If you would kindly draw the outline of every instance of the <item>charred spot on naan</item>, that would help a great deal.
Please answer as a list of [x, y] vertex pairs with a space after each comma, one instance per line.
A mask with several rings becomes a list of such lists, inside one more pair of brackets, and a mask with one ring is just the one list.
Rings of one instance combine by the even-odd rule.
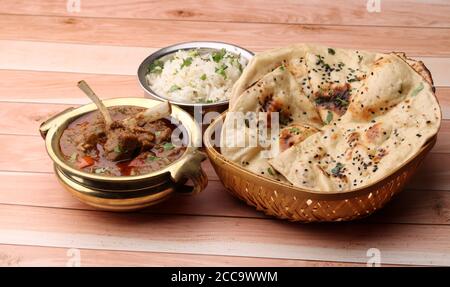
[[341, 116], [345, 113], [348, 107], [350, 99], [350, 86], [347, 82], [343, 85], [334, 85], [332, 84], [326, 88], [320, 90], [315, 93], [315, 102], [318, 107], [324, 109], [331, 111]]
[[351, 132], [347, 137], [346, 139], [348, 144], [350, 147], [354, 147], [356, 143], [360, 140], [360, 133], [358, 132]]
[[378, 164], [381, 160], [382, 158], [388, 154], [388, 151], [384, 148], [378, 148], [376, 152], [372, 159], [375, 164]]
[[301, 142], [311, 135], [319, 131], [319, 130], [313, 127], [307, 125], [297, 124], [291, 124], [280, 131], [279, 143], [280, 147], [280, 151], [284, 151], [290, 147]]
[[267, 124], [270, 129], [271, 125], [271, 121], [272, 113], [278, 113], [279, 119], [279, 123], [284, 126], [288, 124], [292, 121], [291, 117], [291, 113], [289, 110], [289, 106], [285, 104], [283, 100], [279, 98], [274, 96], [273, 93], [261, 93], [259, 97], [260, 111], [267, 113]]
[[371, 126], [365, 131], [364, 136], [365, 141], [369, 144], [379, 145], [387, 139], [388, 139], [391, 133], [391, 126], [381, 122], [379, 122]]

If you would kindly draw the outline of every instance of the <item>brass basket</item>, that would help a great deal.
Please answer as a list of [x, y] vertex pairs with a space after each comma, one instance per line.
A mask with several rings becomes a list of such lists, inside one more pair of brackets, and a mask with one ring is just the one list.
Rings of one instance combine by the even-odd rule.
[[219, 124], [224, 122], [226, 112], [215, 120], [204, 133], [204, 142], [208, 156], [218, 176], [228, 191], [235, 196], [268, 215], [299, 222], [321, 222], [348, 221], [366, 217], [384, 206], [395, 195], [401, 191], [414, 174], [424, 158], [436, 142], [436, 135], [429, 140], [414, 157], [401, 166], [394, 172], [369, 186], [346, 192], [332, 193], [321, 193], [295, 187], [269, 179], [253, 173], [226, 159], [213, 145], [212, 140], [216, 137], [220, 138], [220, 128]]

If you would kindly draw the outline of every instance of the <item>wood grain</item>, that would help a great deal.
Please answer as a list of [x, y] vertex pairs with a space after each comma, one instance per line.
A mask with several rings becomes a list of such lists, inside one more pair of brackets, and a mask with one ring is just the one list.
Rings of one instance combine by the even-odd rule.
[[[53, 72], [67, 72], [114, 75], [127, 75], [136, 76], [137, 69], [140, 64], [149, 54], [153, 52], [156, 48], [113, 46], [39, 42], [27, 41], [20, 41], [0, 40], [0, 47], [3, 53], [0, 53], [0, 69], [11, 70], [23, 70]], [[439, 57], [414, 57], [415, 59], [423, 61], [431, 72], [436, 86], [450, 86], [450, 79], [447, 72], [450, 68], [450, 57], [445, 58]]]
[[[0, 172], [0, 181], [3, 187], [0, 196], [0, 203], [12, 205], [22, 205], [40, 207], [47, 207], [67, 209], [94, 210], [93, 208], [80, 202], [74, 198], [58, 183], [54, 174], [46, 173], [42, 174], [17, 172]], [[434, 190], [416, 190], [408, 189], [403, 192], [382, 210], [364, 221], [382, 223], [437, 224], [450, 225], [450, 192]], [[216, 180], [210, 180], [208, 186], [204, 192], [195, 196], [185, 196], [177, 194], [170, 199], [162, 203], [144, 210], [145, 213], [160, 214], [169, 214], [232, 217], [267, 218], [265, 215], [228, 194], [222, 184]]]
[[[0, 203], [18, 205], [22, 205], [71, 209], [95, 210], [93, 208], [78, 201], [59, 184], [54, 174], [50, 173], [0, 172], [0, 178], [2, 181], [2, 191], [0, 194]], [[159, 214], [179, 214], [219, 216], [232, 217], [245, 217], [260, 218], [265, 216], [252, 208], [248, 208], [245, 204], [228, 194], [222, 184], [216, 180], [210, 180], [207, 189], [203, 192], [195, 196], [188, 196], [180, 194], [175, 194], [170, 200], [149, 208], [144, 212]]]
[[282, 221], [257, 219], [198, 216], [153, 215], [140, 213], [124, 214], [48, 208], [0, 205], [0, 244], [36, 245], [51, 247], [66, 247], [115, 250], [232, 256], [262, 257], [309, 260], [316, 260], [367, 263], [367, 249], [378, 248], [382, 252], [381, 263], [394, 264], [443, 265], [450, 265], [450, 254], [442, 251], [450, 249], [448, 238], [450, 234], [450, 226], [394, 224], [373, 224], [353, 223], [310, 225], [300, 225]]
[[448, 16], [450, 12], [450, 4], [446, 1], [393, 0], [381, 2], [381, 13], [370, 13], [367, 9], [367, 1], [337, 0], [331, 2], [324, 0], [306, 0], [302, 1], [290, 0], [281, 2], [277, 1], [248, 0], [244, 1], [236, 0], [223, 1], [217, 0], [202, 1], [186, 0], [181, 2], [176, 0], [166, 0], [162, 6], [160, 1], [137, 1], [117, 0], [113, 2], [105, 0], [82, 1], [80, 12], [68, 12], [64, 1], [52, 0], [43, 1], [5, 0], [0, 3], [0, 13], [9, 14], [43, 15], [89, 17], [126, 18], [209, 21], [232, 22], [248, 22], [313, 24], [383, 26], [450, 27], [450, 22]]
[[147, 56], [156, 50], [155, 48], [90, 45], [24, 41], [16, 41], [0, 40], [0, 47], [2, 52], [0, 55], [0, 69], [48, 71], [86, 73], [114, 75], [131, 75], [135, 76], [139, 65]]
[[0, 87], [0, 102], [16, 102], [35, 103], [52, 106], [50, 104], [65, 104], [76, 105], [89, 103], [89, 99], [77, 88], [76, 84], [79, 80], [83, 79], [91, 85], [96, 91], [99, 96], [104, 99], [120, 97], [143, 97], [145, 92], [140, 88], [135, 76], [105, 75], [70, 73], [46, 72], [22, 71], [0, 70], [0, 77], [5, 80]]
[[348, 26], [281, 24], [235, 23], [185, 21], [181, 23], [177, 21], [122, 19], [34, 16], [2, 15], [0, 19], [0, 39], [7, 40], [24, 40], [109, 45], [151, 47], [162, 47], [179, 42], [198, 40], [210, 40], [230, 42], [255, 51], [260, 51], [299, 42], [310, 42], [338, 47], [342, 47], [372, 50], [384, 52], [397, 51], [402, 51], [412, 56], [449, 56], [450, 36], [450, 28], [421, 28]]
[[[176, 253], [139, 252], [85, 249], [78, 249], [80, 256], [80, 266], [83, 267], [123, 267], [162, 267], [173, 266], [176, 261], [176, 266], [183, 267], [208, 267], [212, 266], [225, 267], [233, 267], [237, 266], [248, 267], [346, 267], [362, 267], [367, 265], [365, 264], [338, 262], [316, 261], [294, 260], [262, 258], [256, 258], [232, 256], [223, 256], [203, 255], [185, 254], [181, 255]], [[0, 244], [0, 267], [35, 267], [42, 266], [57, 267], [72, 266], [68, 261], [72, 256], [68, 248], [15, 245], [10, 245]]]
[[[383, 264], [450, 265], [450, 150], [450, 17], [450, 1], [401, 0], [381, 1], [381, 13], [368, 13], [365, 0], [357, 2], [348, 0], [222, 1], [182, 1], [104, 0], [81, 1], [82, 7], [79, 13], [66, 12], [66, 1], [52, 0], [41, 1], [5, 0], [0, 3], [0, 166], [0, 266], [64, 266], [67, 261], [67, 248], [80, 248], [82, 266], [366, 266], [368, 248], [379, 248]], [[210, 180], [207, 190], [195, 197], [176, 195], [167, 201], [138, 213], [117, 214], [97, 211], [77, 201], [59, 185], [52, 171], [52, 163], [46, 154], [43, 141], [38, 135], [38, 126], [45, 119], [69, 106], [90, 102], [76, 87], [75, 83], [81, 79], [87, 80], [102, 98], [144, 96], [135, 76], [139, 63], [156, 49], [173, 43], [192, 40], [216, 40], [234, 43], [257, 52], [297, 42], [313, 42], [326, 45], [386, 52], [402, 51], [423, 61], [432, 72], [444, 118], [436, 146], [428, 156], [410, 184], [384, 208], [369, 218], [351, 223], [311, 225], [301, 225], [269, 218], [228, 194], [208, 161], [202, 164]]]

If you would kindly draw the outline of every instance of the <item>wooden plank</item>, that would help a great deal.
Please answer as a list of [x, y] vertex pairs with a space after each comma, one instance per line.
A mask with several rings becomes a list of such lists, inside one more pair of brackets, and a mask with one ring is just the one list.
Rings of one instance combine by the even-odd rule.
[[[0, 129], [16, 135], [0, 137], [1, 149], [12, 142], [17, 148], [16, 153], [0, 152], [0, 169], [28, 152], [25, 160], [10, 166], [40, 173], [0, 172], [2, 185], [0, 213], [0, 244], [0, 263], [14, 264], [16, 258], [25, 258], [24, 262], [43, 262], [36, 258], [58, 253], [68, 247], [82, 247], [83, 256], [88, 256], [88, 264], [115, 262], [119, 265], [122, 259], [140, 263], [158, 262], [162, 265], [178, 264], [197, 265], [199, 261], [211, 266], [216, 260], [231, 265], [241, 264], [254, 265], [269, 261], [275, 266], [284, 263], [288, 266], [312, 266], [323, 263], [309, 260], [322, 260], [359, 262], [364, 266], [367, 248], [380, 247], [383, 262], [402, 264], [450, 265], [448, 236], [450, 232], [448, 225], [450, 194], [446, 191], [427, 190], [433, 185], [449, 191], [448, 173], [449, 127], [445, 121], [438, 143], [432, 154], [433, 160], [419, 175], [411, 187], [425, 190], [408, 190], [384, 210], [368, 220], [355, 225], [345, 224], [338, 226], [309, 226], [299, 229], [293, 224], [258, 218], [262, 216], [225, 194], [219, 182], [213, 181], [206, 192], [193, 200], [187, 197], [177, 197], [148, 211], [150, 213], [114, 215], [86, 210], [57, 210], [61, 208], [86, 208], [71, 198], [50, 180], [50, 171], [39, 171], [43, 164], [51, 165], [41, 159], [42, 150], [37, 148], [34, 136], [38, 122], [64, 105], [37, 105], [9, 103], [13, 99], [4, 97], [5, 103], [0, 103], [0, 119], [16, 118], [16, 125], [8, 121], [0, 124]], [[357, 42], [363, 27], [338, 27], [307, 25], [264, 25], [257, 23], [251, 25], [251, 32], [266, 37], [270, 31], [273, 35], [266, 44], [255, 36], [237, 35], [242, 24], [213, 23], [199, 17], [200, 21], [172, 23], [167, 21], [148, 21], [53, 17], [19, 17], [8, 15], [6, 19], [0, 16], [0, 39], [16, 39], [12, 29], [24, 24], [16, 36], [22, 40], [50, 40], [83, 44], [57, 44], [43, 54], [28, 54], [20, 47], [10, 55], [0, 41], [0, 68], [16, 65], [25, 70], [61, 69], [71, 72], [121, 74], [133, 75], [140, 59], [134, 55], [146, 55], [155, 48], [138, 48], [114, 47], [102, 53], [101, 46], [90, 47], [84, 43], [96, 43], [95, 34], [102, 33], [98, 38], [99, 43], [115, 45], [123, 44], [112, 32], [119, 27], [119, 37], [123, 37], [126, 45], [136, 41], [139, 46], [149, 45], [152, 41], [125, 34], [135, 30], [147, 37], [155, 37], [158, 47], [175, 39], [165, 35], [153, 35], [149, 27], [156, 23], [166, 29], [174, 28], [179, 38], [184, 39], [183, 31], [197, 31], [201, 24], [209, 26], [204, 37], [220, 38], [219, 32], [227, 31], [231, 40], [243, 38], [242, 42], [259, 50], [265, 49], [282, 37], [277, 31], [282, 30], [295, 39], [302, 37], [313, 39], [313, 30], [328, 42], [334, 32], [338, 37], [350, 32], [356, 34], [334, 41], [339, 45], [346, 40], [354, 41], [355, 48], [365, 44]], [[59, 103], [85, 103], [81, 97], [64, 97], [76, 92], [49, 78], [47, 89], [53, 93], [49, 96], [29, 89], [29, 96], [19, 91], [18, 100], [26, 102], [28, 96], [40, 103], [41, 97]], [[129, 92], [141, 92], [135, 82], [124, 76], [89, 75], [111, 97]], [[398, 25], [414, 26], [420, 20], [427, 20], [431, 26], [448, 28], [447, 3], [439, 2], [442, 8], [433, 10], [434, 17], [428, 17], [432, 12], [421, 9], [415, 12], [416, 17]], [[406, 38], [417, 33], [416, 39], [424, 42], [409, 47], [409, 51], [418, 55], [448, 56], [449, 37], [439, 42], [440, 47], [433, 47], [431, 54], [425, 54], [427, 39], [422, 29], [413, 27], [406, 31]], [[447, 58], [427, 58], [431, 64], [436, 83], [449, 83]], [[370, 29], [378, 39], [380, 49], [388, 49], [401, 40], [401, 29], [393, 28], [395, 39], [382, 43], [390, 28], [383, 29]], [[194, 209], [196, 215], [229, 216], [233, 218], [213, 218], [206, 216], [187, 216]], [[288, 260], [234, 257], [240, 256], [292, 258]], [[182, 8], [172, 12], [181, 17], [191, 11]], [[109, 80], [121, 81], [121, 89], [109, 84]], [[444, 96], [444, 117], [446, 116], [449, 96]], [[413, 223], [415, 225], [395, 224], [383, 225], [378, 222]], [[206, 163], [210, 177], [214, 176], [210, 165]], [[436, 33], [429, 33], [432, 41], [438, 38]], [[24, 116], [17, 110], [33, 111]], [[38, 9], [40, 4], [33, 3], [31, 10]], [[8, 4], [0, 3], [0, 13]], [[7, 94], [17, 90], [5, 87]], [[35, 205], [39, 207], [15, 206], [21, 204]], [[448, 29], [440, 29], [444, 36], [448, 34]], [[274, 233], [268, 235], [261, 230], [270, 230]], [[388, 19], [395, 20], [395, 15], [388, 14]], [[378, 17], [372, 23], [385, 21]], [[69, 57], [71, 49], [75, 51], [74, 57]], [[218, 209], [212, 202], [221, 202]], [[415, 224], [436, 224], [423, 227]], [[329, 238], [338, 239], [330, 245]], [[11, 246], [18, 243], [31, 246]], [[66, 90], [57, 96], [55, 91]], [[24, 63], [29, 56], [31, 63]], [[91, 8], [100, 2], [86, 6]], [[121, 9], [133, 13], [133, 9]], [[324, 262], [332, 266], [340, 264]], [[43, 245], [49, 247], [37, 247], [32, 245]], [[99, 13], [108, 13], [103, 8]], [[99, 17], [94, 15], [82, 15], [89, 17]], [[198, 208], [201, 203], [207, 207]], [[58, 259], [49, 262], [63, 262]], [[36, 34], [31, 33], [36, 26]], [[105, 17], [123, 17], [112, 15]]]
[[294, 23], [308, 24], [391, 26], [450, 27], [449, 17], [450, 7], [447, 1], [392, 0], [388, 1], [381, 1], [381, 13], [370, 13], [367, 8], [367, 1], [336, 0], [331, 2], [323, 0], [285, 1], [274, 1], [248, 0], [244, 2], [239, 0], [222, 1], [218, 0], [203, 1], [187, 0], [181, 2], [176, 0], [166, 0], [162, 6], [159, 1], [137, 1], [117, 0], [113, 2], [105, 0], [87, 1], [81, 1], [80, 11], [68, 10], [65, 1], [52, 0], [31, 2], [23, 0], [15, 1], [5, 1], [0, 4], [0, 13], [9, 14], [41, 15], [120, 18], [211, 21], [230, 22]]
[[[57, 181], [54, 175], [49, 173], [40, 174], [17, 172], [0, 172], [0, 180], [2, 187], [0, 194], [0, 204], [20, 205], [69, 209], [94, 210], [93, 208], [80, 202], [71, 196]], [[446, 225], [450, 224], [450, 192], [434, 190], [416, 190], [408, 189], [403, 192], [382, 210], [366, 220], [371, 222], [382, 223], [404, 223], [427, 224], [439, 224]], [[176, 195], [169, 200], [145, 210], [143, 212], [157, 214], [200, 215], [209, 216], [240, 217], [257, 218], [265, 218], [265, 215], [228, 194], [222, 184], [216, 180], [210, 180], [209, 184], [205, 191], [195, 196]]]
[[394, 51], [403, 51], [412, 56], [449, 56], [450, 34], [450, 28], [421, 28], [350, 26], [311, 25], [283, 24], [203, 22], [193, 21], [175, 21], [99, 18], [80, 18], [70, 17], [2, 15], [0, 19], [0, 39], [9, 40], [24, 40], [109, 45], [151, 47], [162, 47], [173, 43], [196, 40], [213, 40], [234, 43], [255, 51], [284, 46], [296, 42], [313, 42], [332, 46], [382, 51], [387, 52]]
[[448, 167], [450, 163], [448, 158], [446, 154], [441, 154], [437, 153], [435, 154], [431, 153], [426, 157], [418, 171], [408, 185], [409, 188], [420, 189], [429, 189], [446, 190], [450, 190], [450, 170]]
[[302, 225], [276, 220], [198, 216], [179, 216], [165, 215], [161, 216], [139, 213], [125, 214], [33, 207], [0, 205], [0, 244], [34, 245], [50, 247], [55, 247], [174, 253], [231, 256], [262, 257], [284, 259], [317, 260], [366, 263], [371, 248], [377, 248], [381, 253], [381, 263], [391, 264], [450, 265], [450, 244], [448, 240], [450, 233], [450, 226], [394, 224], [371, 224], [355, 223], [328, 225]]
[[[63, 72], [87, 73], [115, 75], [130, 75], [135, 76], [137, 68], [144, 58], [154, 51], [156, 48], [90, 45], [25, 41], [20, 41], [0, 40], [0, 47], [3, 53], [0, 53], [0, 69]], [[415, 59], [423, 61], [431, 72], [436, 86], [450, 86], [450, 79], [446, 73], [450, 68], [450, 57], [445, 58], [439, 57], [415, 57]]]
[[283, 259], [255, 258], [232, 256], [222, 256], [204, 255], [184, 254], [182, 255], [174, 253], [138, 252], [84, 249], [72, 250], [67, 248], [15, 245], [10, 245], [0, 244], [0, 266], [5, 267], [30, 267], [41, 266], [56, 267], [73, 266], [73, 252], [79, 252], [80, 264], [81, 267], [129, 267], [170, 267], [174, 266], [181, 267], [208, 267], [212, 266], [225, 267], [234, 267], [238, 266], [245, 267], [327, 267], [367, 266], [365, 264], [338, 262], [296, 260]]
[[89, 83], [100, 97], [104, 99], [122, 97], [144, 97], [144, 92], [140, 87], [135, 76], [106, 75], [90, 74], [50, 72], [20, 71], [0, 70], [0, 76], [5, 80], [0, 87], [0, 101], [13, 102], [23, 102], [76, 105], [89, 103], [90, 100], [80, 91], [76, 84], [79, 80], [83, 79]]
[[[46, 173], [0, 172], [0, 178], [2, 185], [0, 196], [0, 203], [8, 204], [73, 209], [94, 210], [93, 208], [78, 201], [59, 184], [54, 174]], [[190, 196], [179, 194], [175, 194], [170, 200], [149, 208], [145, 212], [160, 214], [173, 214], [208, 215], [234, 217], [266, 217], [252, 208], [248, 208], [245, 204], [228, 194], [222, 184], [216, 180], [210, 180], [207, 189], [203, 192], [194, 196]], [[445, 197], [443, 204], [445, 204], [446, 198]]]
[[[39, 71], [51, 71], [102, 74], [115, 75], [136, 75], [139, 64], [149, 55], [156, 50], [156, 48], [134, 47], [106, 46], [75, 44], [41, 42], [0, 40], [0, 69], [32, 70]], [[0, 29], [0, 39], [2, 34]]]
[[436, 89], [436, 95], [438, 99], [440, 106], [441, 106], [442, 116], [443, 119], [450, 119], [450, 88], [438, 87]]

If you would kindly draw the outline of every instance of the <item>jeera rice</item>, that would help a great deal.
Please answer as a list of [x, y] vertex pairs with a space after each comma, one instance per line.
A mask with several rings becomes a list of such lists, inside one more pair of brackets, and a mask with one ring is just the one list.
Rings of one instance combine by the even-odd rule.
[[188, 50], [180, 50], [172, 54], [157, 60], [150, 64], [146, 76], [148, 83], [154, 92], [170, 100], [188, 103], [212, 103], [225, 101], [229, 99], [233, 85], [238, 79], [247, 63], [246, 59], [223, 49], [219, 50], [211, 50], [203, 51], [199, 49], [192, 49]]

